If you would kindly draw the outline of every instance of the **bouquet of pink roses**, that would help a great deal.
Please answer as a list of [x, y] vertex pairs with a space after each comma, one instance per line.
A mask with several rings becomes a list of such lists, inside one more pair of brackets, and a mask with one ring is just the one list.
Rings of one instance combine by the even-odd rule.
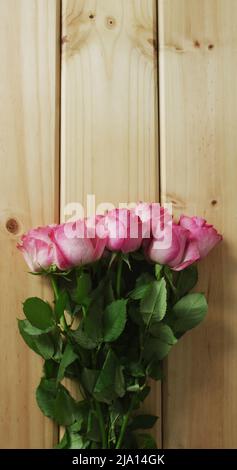
[[[202, 293], [188, 293], [197, 283], [197, 270], [195, 262], [204, 257], [222, 238], [213, 227], [202, 218], [182, 216], [178, 223], [174, 223], [168, 211], [156, 204], [139, 203], [134, 209], [115, 209], [101, 216], [29, 230], [18, 245], [32, 273], [46, 276], [51, 282], [54, 294], [53, 304], [36, 297], [28, 298], [23, 305], [25, 320], [19, 320], [19, 330], [26, 344], [44, 359], [43, 376], [36, 392], [37, 403], [44, 414], [66, 429], [58, 448], [105, 448], [156, 448], [156, 443], [146, 431], [154, 425], [157, 417], [137, 412], [149, 392], [148, 379], [160, 380], [162, 376], [162, 361], [179, 338], [187, 331], [198, 325], [207, 313], [207, 301]], [[81, 400], [75, 400], [61, 382], [65, 377], [74, 380], [80, 391]]]

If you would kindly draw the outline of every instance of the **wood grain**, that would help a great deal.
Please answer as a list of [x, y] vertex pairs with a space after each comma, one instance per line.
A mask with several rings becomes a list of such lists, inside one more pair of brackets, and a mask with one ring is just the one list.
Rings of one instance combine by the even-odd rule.
[[159, 0], [160, 84], [161, 174], [162, 200], [173, 201], [176, 214], [182, 212], [204, 216], [223, 233], [225, 241], [200, 266], [200, 280], [198, 288], [207, 294], [209, 305], [208, 317], [204, 324], [184, 337], [170, 355], [166, 366], [166, 382], [163, 389], [164, 439], [164, 448], [237, 448], [237, 376], [235, 371], [237, 360], [237, 304], [236, 275], [237, 251], [236, 232], [237, 228], [236, 209], [237, 119], [237, 93], [235, 77], [237, 68], [237, 2], [233, 0]]
[[[61, 215], [63, 220], [65, 204], [76, 201], [85, 204], [87, 194], [95, 194], [96, 205], [102, 202], [111, 202], [115, 204], [140, 200], [158, 200], [158, 162], [157, 147], [158, 129], [157, 104], [156, 21], [156, 2], [152, 0], [63, 0], [63, 24], [62, 41], [63, 45], [62, 64], [61, 187]], [[148, 405], [152, 407], [154, 413], [160, 414], [159, 391], [157, 386]]]
[[50, 223], [57, 220], [58, 208], [58, 150], [59, 146], [58, 121], [58, 76], [59, 43], [58, 38], [60, 19], [59, 2], [55, 0], [0, 0], [0, 53], [1, 69], [0, 92], [0, 185], [1, 189], [0, 210], [0, 241], [1, 259], [0, 282], [1, 289], [0, 332], [1, 353], [0, 358], [1, 379], [0, 384], [0, 448], [37, 448], [52, 447], [54, 439], [53, 425], [40, 413], [35, 400], [35, 389], [40, 380], [42, 364], [40, 359], [25, 345], [18, 332], [16, 317], [21, 317], [21, 303], [28, 296], [41, 296], [48, 299], [49, 292], [39, 279], [29, 275], [21, 254], [17, 253], [16, 246], [19, 235], [35, 225]]

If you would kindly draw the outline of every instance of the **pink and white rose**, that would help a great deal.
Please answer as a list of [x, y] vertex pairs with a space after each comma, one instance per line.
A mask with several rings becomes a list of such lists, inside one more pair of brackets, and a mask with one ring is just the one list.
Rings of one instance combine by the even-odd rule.
[[144, 239], [149, 238], [153, 235], [155, 238], [163, 230], [165, 225], [169, 223], [172, 219], [172, 215], [169, 213], [168, 209], [161, 206], [160, 203], [149, 203], [139, 202], [134, 209], [135, 214], [138, 216], [141, 221], [142, 225], [142, 235]]
[[38, 272], [51, 267], [49, 266], [55, 265], [61, 270], [69, 269], [75, 266], [79, 266], [97, 261], [102, 255], [104, 251], [106, 243], [106, 238], [97, 237], [96, 228], [92, 223], [85, 220], [80, 220], [75, 222], [45, 227], [32, 230], [22, 237], [21, 242], [18, 246], [19, 250], [23, 253], [25, 260], [32, 272]]
[[196, 261], [205, 257], [213, 247], [221, 241], [222, 237], [212, 225], [207, 224], [205, 220], [201, 218], [195, 217], [181, 216], [178, 224], [172, 222], [172, 235], [169, 246], [164, 248], [161, 243], [162, 237], [166, 237], [167, 239], [170, 234], [170, 228], [169, 223], [165, 225], [164, 230], [154, 236], [151, 241], [146, 250], [148, 256], [151, 260], [161, 264], [166, 264], [176, 271], [182, 270]]
[[[150, 243], [147, 249], [147, 254], [150, 259], [155, 262], [161, 264], [166, 264], [174, 270], [179, 271], [185, 268], [199, 259], [200, 255], [196, 244], [189, 240], [189, 231], [173, 222], [171, 225], [167, 224], [164, 229], [161, 233], [160, 237], [153, 238]], [[171, 241], [168, 247], [162, 246], [162, 242], [163, 238]]]
[[79, 220], [77, 221], [59, 225], [51, 232], [51, 238], [55, 247], [55, 263], [58, 268], [62, 270], [91, 263], [97, 261], [102, 255], [104, 251], [107, 239], [98, 237], [93, 227], [86, 223], [86, 220]]
[[21, 241], [17, 246], [22, 253], [27, 264], [32, 272], [39, 272], [43, 269], [49, 268], [54, 262], [54, 245], [50, 236], [55, 226], [51, 225], [51, 226], [40, 227], [31, 230], [26, 234], [22, 236]]
[[22, 253], [31, 271], [38, 272], [45, 270], [54, 265], [61, 270], [92, 263], [101, 258], [106, 248], [111, 251], [127, 253], [138, 250], [143, 243], [144, 252], [151, 261], [170, 266], [173, 270], [180, 271], [196, 261], [206, 256], [213, 247], [221, 241], [222, 237], [213, 226], [208, 224], [203, 218], [195, 217], [181, 216], [178, 224], [174, 223], [169, 212], [158, 204], [139, 203], [134, 209], [117, 209], [110, 211], [104, 216], [99, 216], [58, 225], [51, 225], [30, 230], [27, 234], [23, 235], [18, 248]]
[[179, 222], [180, 226], [188, 230], [190, 235], [189, 238], [191, 242], [195, 243], [199, 251], [200, 258], [204, 258], [222, 239], [222, 237], [212, 225], [208, 224], [205, 219], [197, 217], [190, 217], [182, 215]]
[[107, 236], [107, 241], [106, 246], [108, 250], [115, 251], [122, 251], [123, 253], [127, 253], [135, 251], [139, 249], [141, 245], [142, 241], [142, 237], [141, 222], [138, 216], [132, 210], [124, 209], [115, 209], [107, 213], [104, 218], [104, 222], [105, 232]]

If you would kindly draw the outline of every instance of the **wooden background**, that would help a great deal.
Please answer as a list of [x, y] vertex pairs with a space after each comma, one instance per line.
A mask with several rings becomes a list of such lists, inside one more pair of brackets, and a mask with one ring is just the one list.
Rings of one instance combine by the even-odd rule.
[[225, 242], [200, 265], [199, 288], [207, 294], [210, 314], [204, 324], [184, 337], [171, 353], [165, 365], [165, 382], [155, 386], [145, 408], [161, 416], [155, 432], [159, 444], [166, 448], [237, 448], [237, 376], [235, 370], [237, 359], [237, 303], [236, 274], [237, 252], [237, 219], [236, 212], [237, 92], [235, 76], [237, 71], [237, 0], [0, 0], [0, 59], [1, 69], [0, 92], [0, 254], [1, 325], [0, 334], [0, 448], [34, 448], [53, 447], [58, 431], [37, 409], [34, 394], [41, 372], [41, 362], [24, 344], [17, 331], [16, 318], [21, 316], [21, 302], [29, 295], [50, 296], [47, 286], [30, 276], [15, 246], [20, 235], [32, 226], [65, 220], [65, 204], [76, 201], [86, 204], [86, 194], [96, 194], [96, 203], [147, 200], [171, 201], [177, 215], [183, 212], [207, 217], [224, 234]]

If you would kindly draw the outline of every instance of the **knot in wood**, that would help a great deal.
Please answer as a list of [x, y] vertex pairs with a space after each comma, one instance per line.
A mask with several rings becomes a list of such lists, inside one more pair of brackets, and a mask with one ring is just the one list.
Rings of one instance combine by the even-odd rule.
[[106, 24], [109, 29], [113, 29], [116, 25], [116, 21], [114, 17], [110, 16], [109, 15], [106, 19]]
[[6, 227], [7, 231], [14, 235], [18, 233], [19, 231], [19, 225], [16, 219], [12, 218], [9, 218], [6, 222]]

